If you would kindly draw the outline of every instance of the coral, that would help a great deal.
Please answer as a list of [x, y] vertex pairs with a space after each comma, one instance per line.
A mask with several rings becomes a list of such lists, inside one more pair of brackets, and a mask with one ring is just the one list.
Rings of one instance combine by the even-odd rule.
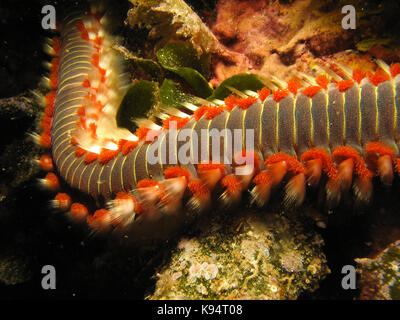
[[361, 289], [360, 299], [365, 300], [400, 300], [400, 241], [398, 241], [389, 245], [389, 246], [375, 258], [360, 258], [355, 260], [358, 264], [357, 270], [360, 275], [360, 279], [358, 285]]
[[169, 262], [157, 274], [157, 280], [155, 292], [147, 298], [152, 299], [296, 299], [302, 291], [313, 291], [318, 288], [318, 284], [329, 272], [324, 255], [321, 250], [323, 242], [319, 235], [312, 232], [304, 232], [303, 228], [299, 222], [292, 222], [280, 215], [268, 213], [257, 213], [249, 211], [242, 215], [231, 218], [221, 218], [213, 214], [212, 223], [208, 225], [204, 220], [201, 234], [195, 237], [181, 239]]

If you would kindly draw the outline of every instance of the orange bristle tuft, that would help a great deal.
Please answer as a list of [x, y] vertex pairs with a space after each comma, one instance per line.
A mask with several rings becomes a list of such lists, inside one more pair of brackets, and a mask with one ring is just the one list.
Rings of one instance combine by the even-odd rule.
[[56, 191], [59, 187], [59, 180], [57, 176], [54, 173], [50, 172], [46, 175], [45, 180], [45, 184], [48, 189], [52, 191]]
[[71, 206], [69, 213], [70, 213], [72, 219], [78, 222], [78, 221], [82, 221], [85, 220], [89, 213], [87, 207], [80, 203], [73, 203]]
[[197, 166], [197, 171], [200, 178], [206, 185], [209, 189], [210, 191], [214, 189], [214, 188], [220, 180], [225, 174], [225, 166], [224, 164], [216, 163], [202, 163]]
[[52, 126], [52, 118], [46, 115], [42, 118], [41, 122], [41, 126], [43, 129], [45, 133], [50, 133]]
[[163, 128], [168, 130], [170, 127], [170, 121], [175, 122], [176, 129], [180, 129], [188, 123], [190, 119], [189, 117], [183, 118], [181, 118], [176, 116], [172, 116], [164, 120], [163, 121]]
[[329, 84], [329, 80], [326, 76], [322, 75], [318, 76], [317, 75], [316, 80], [315, 78], [317, 84], [324, 89], [327, 90], [328, 84]]
[[243, 189], [239, 180], [235, 175], [231, 174], [222, 178], [221, 183], [222, 186], [225, 187], [228, 192], [239, 192]]
[[122, 153], [124, 156], [131, 152], [138, 144], [138, 141], [126, 141], [128, 142], [124, 143], [121, 149]]
[[198, 164], [197, 169], [199, 172], [209, 170], [219, 169], [223, 175], [225, 172], [225, 165], [220, 163], [200, 163], [202, 164]]
[[265, 171], [258, 173], [253, 180], [254, 183], [256, 184], [265, 185], [270, 184], [274, 181], [273, 180], [269, 172]]
[[98, 158], [99, 162], [100, 162], [104, 164], [111, 160], [112, 159], [119, 154], [119, 149], [114, 150], [106, 149], [102, 149], [100, 153]]
[[380, 155], [387, 155], [393, 158], [394, 152], [395, 151], [391, 148], [381, 143], [377, 142], [370, 142], [366, 145], [365, 149], [366, 153], [375, 153]]
[[261, 88], [263, 89], [257, 91], [259, 98], [262, 101], [264, 101], [270, 94], [271, 93], [269, 89], [265, 87]]
[[164, 176], [166, 179], [179, 177], [184, 176], [189, 182], [190, 176], [191, 176], [189, 171], [187, 169], [177, 166], [168, 166], [164, 171]]
[[133, 195], [125, 192], [120, 192], [116, 195], [115, 199], [125, 199], [132, 200], [136, 201]]
[[51, 62], [50, 71], [51, 75], [53, 73], [57, 73], [59, 69], [59, 58], [53, 58]]
[[304, 163], [311, 160], [316, 159], [320, 159], [322, 163], [322, 168], [329, 178], [335, 178], [337, 175], [337, 170], [330, 156], [326, 150], [322, 149], [312, 148], [302, 154], [301, 157], [300, 161]]
[[370, 75], [369, 78], [370, 82], [374, 85], [377, 86], [381, 83], [390, 79], [390, 76], [381, 70], [377, 70], [375, 73]]
[[97, 160], [99, 155], [96, 153], [90, 152], [86, 154], [84, 162], [88, 164], [93, 162], [93, 161]]
[[239, 102], [240, 98], [234, 95], [230, 95], [224, 99], [224, 104], [225, 102], [226, 108], [229, 112], [230, 111], [239, 104]]
[[194, 113], [194, 118], [195, 116], [196, 121], [199, 121], [204, 114], [206, 113], [209, 108], [208, 106], [201, 106], [199, 107], [198, 108]]
[[52, 171], [54, 168], [53, 162], [51, 157], [50, 154], [46, 154], [42, 155], [39, 161], [41, 168], [46, 171]]
[[292, 173], [295, 174], [304, 173], [305, 169], [298, 160], [294, 157], [290, 156], [287, 154], [280, 152], [279, 152], [268, 157], [264, 162], [265, 166], [276, 163], [284, 161], [287, 165], [287, 171]]
[[280, 88], [273, 92], [273, 97], [274, 101], [278, 102], [283, 99], [287, 97], [289, 95], [289, 91], [285, 89], [280, 89]]
[[54, 51], [56, 56], [58, 56], [60, 51], [61, 46], [61, 42], [60, 38], [56, 37], [55, 36], [52, 40], [52, 47]]
[[58, 193], [54, 199], [57, 204], [58, 208], [65, 211], [69, 209], [71, 205], [71, 198], [68, 194], [64, 193]]
[[361, 177], [369, 179], [373, 177], [373, 172], [366, 167], [365, 161], [361, 156], [356, 163], [355, 166], [355, 171], [358, 176]]
[[47, 107], [44, 110], [45, 115], [51, 118], [53, 116], [54, 112], [54, 107], [49, 107], [51, 106]]
[[188, 186], [188, 188], [192, 194], [196, 197], [199, 197], [209, 195], [209, 190], [205, 184], [200, 180], [196, 179], [189, 181]]
[[395, 158], [394, 161], [394, 166], [395, 170], [399, 176], [400, 174], [400, 158]]
[[319, 92], [320, 92], [322, 88], [319, 86], [308, 86], [310, 87], [306, 87], [301, 93], [311, 98]]
[[151, 179], [142, 179], [144, 180], [140, 180], [137, 184], [137, 188], [145, 188], [159, 186], [159, 182], [155, 180]]
[[135, 134], [139, 139], [140, 140], [144, 140], [151, 129], [143, 127], [139, 127], [136, 131]]
[[287, 84], [288, 88], [288, 89], [292, 94], [296, 95], [298, 90], [302, 87], [300, 83], [294, 78], [293, 78], [289, 80]]
[[241, 98], [234, 95], [230, 95], [224, 100], [226, 107], [227, 110], [231, 111], [234, 107], [238, 106], [239, 108], [246, 109], [259, 100], [257, 99], [259, 98], [253, 97]]
[[353, 148], [346, 146], [340, 146], [336, 148], [335, 149], [332, 154], [332, 157], [335, 161], [340, 162], [346, 159], [350, 159], [349, 158], [356, 160], [359, 156], [358, 152]]
[[362, 83], [360, 82], [366, 77], [366, 73], [360, 69], [355, 69], [352, 76], [354, 80], [358, 83]]
[[119, 150], [123, 150], [122, 149], [124, 145], [124, 144], [128, 142], [129, 141], [125, 139], [121, 139], [117, 141], [118, 148]]
[[75, 151], [76, 156], [79, 157], [83, 156], [87, 151], [84, 149], [80, 147], [77, 147]]
[[86, 88], [89, 88], [91, 85], [89, 79], [86, 79], [82, 81], [82, 86]]
[[106, 70], [102, 68], [98, 67], [98, 70], [101, 75], [101, 82], [102, 82], [104, 83], [106, 79], [105, 77], [106, 73]]
[[337, 88], [338, 88], [340, 92], [344, 92], [350, 88], [353, 87], [354, 83], [354, 81], [352, 80], [342, 80], [344, 81], [339, 81], [337, 84]]
[[258, 98], [256, 97], [246, 97], [248, 98], [243, 98], [238, 100], [238, 107], [242, 109], [246, 109], [250, 107], [252, 105], [258, 101]]
[[391, 74], [392, 78], [395, 78], [399, 73], [400, 75], [400, 63], [393, 63], [395, 64], [391, 64], [390, 69]]
[[39, 136], [39, 144], [44, 148], [50, 148], [51, 146], [51, 137], [49, 133], [45, 132]]
[[103, 38], [101, 37], [97, 37], [94, 39], [94, 43], [98, 46], [101, 46], [103, 42]]
[[111, 218], [108, 210], [104, 209], [100, 209], [95, 211], [93, 215], [88, 215], [86, 221], [87, 219], [88, 226], [97, 231], [104, 231], [108, 229], [111, 225], [110, 222], [111, 222]]
[[79, 30], [81, 33], [81, 35], [82, 39], [89, 40], [89, 37], [88, 32], [82, 21], [78, 21], [76, 24], [76, 26]]
[[221, 113], [225, 110], [224, 106], [217, 106], [215, 107], [209, 107], [206, 111], [206, 118], [210, 120], [211, 120]]
[[71, 140], [71, 145], [78, 145], [78, 142], [75, 137], [72, 137]]
[[78, 115], [82, 117], [85, 116], [85, 111], [86, 113], [85, 109], [85, 106], [82, 106], [78, 108], [77, 113]]
[[54, 91], [50, 91], [45, 97], [45, 105], [48, 107], [54, 107], [55, 100], [56, 96], [56, 92], [53, 90]]
[[92, 64], [96, 67], [100, 66], [99, 65], [99, 55], [98, 53], [94, 53], [92, 56]]
[[96, 134], [97, 128], [97, 124], [93, 122], [89, 124], [89, 128], [88, 128], [91, 133], [91, 137], [92, 139], [96, 139], [97, 138]]
[[50, 81], [50, 88], [54, 90], [55, 89], [57, 89], [58, 85], [58, 74], [56, 73], [50, 73], [49, 79]]
[[52, 118], [52, 116], [49, 116], [45, 114], [41, 121], [41, 126], [44, 127], [51, 126]]

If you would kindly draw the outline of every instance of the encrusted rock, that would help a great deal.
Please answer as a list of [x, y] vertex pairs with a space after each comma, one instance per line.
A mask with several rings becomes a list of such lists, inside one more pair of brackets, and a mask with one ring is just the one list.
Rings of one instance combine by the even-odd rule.
[[360, 258], [355, 260], [358, 264], [357, 272], [361, 275], [358, 286], [361, 287], [360, 299], [365, 300], [396, 300], [400, 299], [400, 241], [393, 243], [382, 252], [375, 258]]
[[321, 248], [323, 242], [320, 236], [314, 232], [305, 232], [301, 224], [290, 220], [277, 214], [250, 211], [243, 215], [228, 219], [213, 215], [212, 222], [204, 220], [204, 229], [198, 237], [181, 239], [168, 264], [163, 267], [157, 275], [157, 280], [155, 292], [147, 298], [154, 299], [296, 299], [304, 290], [313, 291], [318, 288], [318, 284], [329, 272], [324, 255]]

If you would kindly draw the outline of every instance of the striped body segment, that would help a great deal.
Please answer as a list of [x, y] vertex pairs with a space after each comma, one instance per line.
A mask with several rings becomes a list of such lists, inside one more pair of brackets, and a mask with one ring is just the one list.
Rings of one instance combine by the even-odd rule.
[[[41, 145], [51, 149], [51, 158], [48, 154], [41, 161], [43, 169], [51, 171], [43, 182], [55, 190], [61, 185], [57, 178], [73, 189], [90, 196], [98, 207], [108, 206], [91, 214], [87, 203], [73, 202], [69, 194], [59, 193], [54, 200], [55, 206], [66, 211], [75, 221], [86, 221], [93, 230], [121, 229], [137, 224], [146, 225], [183, 209], [183, 205], [192, 210], [201, 211], [210, 207], [212, 190], [221, 190], [220, 200], [225, 204], [231, 205], [240, 201], [243, 191], [249, 190], [253, 202], [261, 207], [267, 203], [271, 190], [286, 180], [284, 204], [288, 206], [299, 206], [305, 198], [306, 184], [325, 188], [328, 203], [331, 207], [339, 203], [341, 194], [353, 187], [356, 200], [367, 202], [372, 196], [372, 177], [377, 174], [385, 185], [390, 185], [393, 179], [393, 172], [399, 169], [400, 109], [400, 68], [397, 64], [372, 74], [332, 82], [325, 76], [308, 85], [290, 85], [286, 88], [265, 88], [257, 92], [248, 92], [230, 96], [223, 102], [215, 101], [206, 106], [191, 106], [192, 112], [186, 114], [172, 109], [168, 117], [163, 116], [163, 125], [149, 124], [138, 129], [135, 135], [115, 125], [115, 114], [123, 93], [116, 71], [110, 68], [113, 60], [111, 45], [96, 15], [74, 15], [62, 24], [60, 40], [53, 41], [53, 58], [50, 76], [52, 89], [45, 99], [46, 108], [42, 134], [38, 139]], [[240, 149], [230, 148], [234, 146], [235, 130], [239, 130]], [[182, 161], [182, 153], [190, 153], [190, 161]], [[321, 175], [327, 175], [327, 184], [321, 185]], [[158, 162], [150, 161], [151, 157], [159, 158]], [[242, 173], [236, 174], [241, 167]]]

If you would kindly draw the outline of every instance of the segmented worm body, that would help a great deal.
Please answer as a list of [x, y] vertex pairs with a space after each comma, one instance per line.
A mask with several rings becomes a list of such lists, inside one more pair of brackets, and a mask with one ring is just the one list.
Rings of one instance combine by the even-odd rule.
[[[42, 134], [35, 137], [42, 146], [51, 150], [51, 154], [45, 154], [40, 161], [43, 168], [49, 172], [42, 182], [54, 191], [64, 184], [95, 200], [77, 202], [70, 193], [58, 193], [53, 204], [66, 212], [75, 221], [86, 221], [93, 230], [123, 229], [135, 225], [144, 227], [162, 219], [169, 223], [176, 212], [185, 211], [184, 205], [198, 212], [212, 206], [212, 191], [220, 193], [220, 200], [226, 205], [238, 203], [244, 190], [250, 190], [252, 202], [260, 206], [267, 204], [271, 189], [286, 181], [284, 201], [287, 206], [299, 206], [305, 197], [307, 185], [325, 188], [328, 205], [335, 206], [340, 200], [341, 194], [353, 188], [356, 201], [368, 202], [372, 194], [372, 178], [377, 175], [383, 184], [391, 185], [394, 173], [399, 168], [400, 108], [400, 66], [380, 64], [381, 69], [368, 75], [358, 69], [340, 79], [338, 75], [323, 75], [312, 79], [308, 85], [292, 79], [285, 88], [272, 86], [255, 92], [235, 92], [223, 101], [215, 101], [205, 106], [187, 105], [184, 112], [171, 109], [170, 114], [162, 116], [163, 126], [147, 123], [134, 134], [116, 126], [115, 116], [123, 91], [123, 81], [120, 77], [109, 39], [102, 27], [102, 19], [95, 14], [71, 16], [62, 23], [60, 38], [53, 39], [49, 52], [55, 56], [50, 65], [49, 85], [51, 90], [44, 100], [46, 108], [42, 124]], [[229, 154], [227, 163], [225, 150], [233, 144], [227, 135], [240, 128], [240, 151]], [[220, 133], [218, 140], [221, 156], [215, 160], [211, 134], [213, 130]], [[182, 163], [178, 153], [185, 147], [193, 161], [193, 154], [199, 155], [197, 162]], [[150, 154], [161, 161], [149, 162]], [[326, 183], [321, 183], [321, 176], [326, 176]], [[180, 140], [180, 133], [189, 132]], [[89, 208], [98, 207], [93, 214]]]

